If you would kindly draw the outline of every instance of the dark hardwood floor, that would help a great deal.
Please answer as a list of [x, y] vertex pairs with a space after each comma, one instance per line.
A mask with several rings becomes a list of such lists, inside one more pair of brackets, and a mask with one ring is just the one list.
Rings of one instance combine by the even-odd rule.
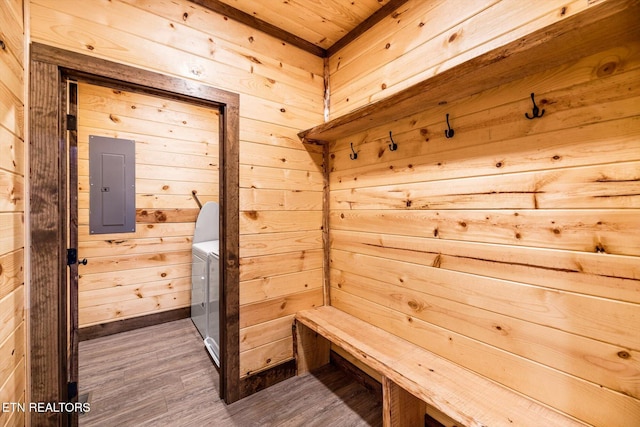
[[218, 396], [218, 374], [207, 354], [200, 337], [189, 318], [172, 322], [87, 341], [81, 342], [79, 355], [80, 395], [88, 394], [91, 411], [78, 417], [80, 426], [273, 426], [378, 426], [382, 424], [381, 403], [377, 397], [341, 370], [332, 365], [327, 365], [316, 372], [287, 380], [228, 406]]

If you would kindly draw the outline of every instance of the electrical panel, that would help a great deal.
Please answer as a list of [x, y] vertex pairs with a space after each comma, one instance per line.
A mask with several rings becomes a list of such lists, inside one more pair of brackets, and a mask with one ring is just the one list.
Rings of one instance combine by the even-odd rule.
[[90, 206], [90, 234], [121, 233], [135, 232], [135, 141], [101, 136], [89, 135], [89, 142]]

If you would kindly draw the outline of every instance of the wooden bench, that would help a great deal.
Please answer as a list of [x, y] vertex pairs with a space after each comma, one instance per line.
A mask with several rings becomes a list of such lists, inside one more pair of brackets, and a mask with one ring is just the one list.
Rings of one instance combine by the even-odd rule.
[[317, 368], [329, 362], [330, 342], [338, 345], [357, 359], [381, 374], [383, 391], [383, 426], [424, 426], [425, 402], [465, 426], [564, 426], [583, 426], [585, 425], [542, 404], [449, 361], [433, 353], [333, 307], [324, 306], [299, 312], [295, 315], [294, 332], [294, 349], [298, 366], [298, 374]]

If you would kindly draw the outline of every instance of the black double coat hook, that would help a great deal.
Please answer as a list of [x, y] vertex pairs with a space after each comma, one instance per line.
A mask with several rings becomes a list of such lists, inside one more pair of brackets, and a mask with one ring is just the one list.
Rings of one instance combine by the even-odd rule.
[[541, 112], [538, 106], [536, 105], [534, 97], [534, 93], [531, 93], [531, 98], [533, 105], [532, 114], [531, 118], [528, 113], [525, 113], [525, 117], [530, 120], [541, 117], [543, 116], [545, 111], [543, 108]]

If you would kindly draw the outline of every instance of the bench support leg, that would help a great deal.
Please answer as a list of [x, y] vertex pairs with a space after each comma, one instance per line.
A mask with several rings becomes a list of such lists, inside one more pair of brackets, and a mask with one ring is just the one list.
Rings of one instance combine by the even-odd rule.
[[326, 339], [312, 330], [296, 321], [293, 326], [294, 348], [295, 356], [297, 363], [297, 374], [300, 375], [306, 372], [316, 369], [329, 363], [330, 355], [330, 342]]
[[420, 426], [424, 425], [426, 406], [425, 402], [417, 398], [384, 376], [382, 377], [383, 397], [383, 427], [412, 426]]

